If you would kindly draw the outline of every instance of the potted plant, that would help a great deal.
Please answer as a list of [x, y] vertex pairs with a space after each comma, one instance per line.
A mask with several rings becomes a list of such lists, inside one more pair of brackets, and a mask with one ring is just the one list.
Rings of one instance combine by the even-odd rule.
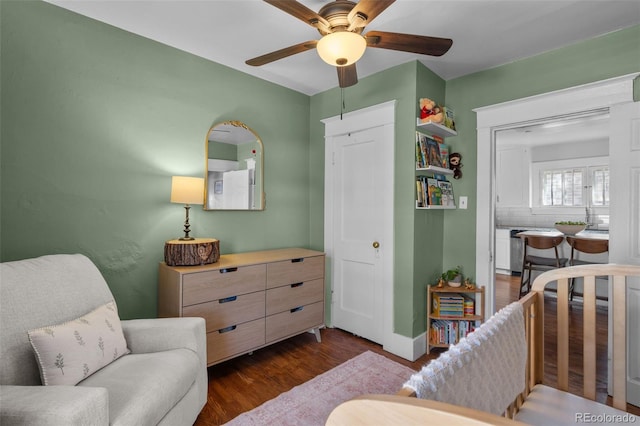
[[462, 266], [456, 266], [456, 267], [448, 270], [442, 273], [441, 278], [448, 283], [449, 286], [454, 287], [460, 287], [462, 283]]

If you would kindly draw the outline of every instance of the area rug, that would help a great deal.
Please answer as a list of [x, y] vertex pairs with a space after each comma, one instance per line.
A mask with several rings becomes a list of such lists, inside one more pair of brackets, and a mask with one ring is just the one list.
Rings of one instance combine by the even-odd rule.
[[288, 426], [307, 426], [324, 425], [331, 411], [341, 403], [363, 394], [396, 394], [415, 371], [380, 355], [367, 351], [320, 375], [288, 391], [252, 410], [238, 416], [225, 425], [230, 426], [269, 425]]

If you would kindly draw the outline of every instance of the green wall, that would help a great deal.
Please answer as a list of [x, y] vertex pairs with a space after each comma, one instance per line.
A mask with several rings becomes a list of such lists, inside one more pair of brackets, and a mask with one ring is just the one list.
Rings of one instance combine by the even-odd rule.
[[[446, 104], [455, 110], [458, 136], [447, 140], [461, 152], [463, 157], [463, 178], [454, 184], [456, 198], [461, 195], [469, 195], [469, 209], [447, 212], [444, 222], [444, 265], [462, 264], [466, 273], [475, 271], [476, 194], [477, 152], [476, 115], [472, 109], [571, 87], [640, 71], [640, 26], [635, 26], [586, 41], [492, 69], [448, 81], [446, 85]], [[635, 83], [636, 100], [640, 99], [638, 95], [640, 85]]]
[[[435, 283], [437, 278], [447, 267], [443, 265], [444, 218], [453, 211], [449, 210], [416, 210], [414, 201], [415, 195], [415, 189], [412, 185], [412, 201], [411, 206], [414, 213], [414, 221], [413, 260], [414, 264], [413, 309], [412, 328], [402, 330], [404, 335], [415, 337], [426, 330], [426, 286]], [[428, 98], [434, 100], [437, 104], [445, 105], [445, 84], [443, 80], [429, 69], [418, 63], [417, 85], [414, 101], [414, 113], [412, 117], [412, 130], [416, 130], [416, 120], [419, 114], [418, 107], [420, 98]], [[413, 149], [411, 157], [412, 182], [415, 186], [415, 135], [412, 137], [410, 145]], [[399, 299], [395, 301], [394, 312], [400, 312], [405, 311], [408, 300]], [[448, 180], [453, 182], [455, 187], [456, 183], [450, 176]], [[445, 142], [449, 144], [449, 137]]]
[[157, 266], [163, 258], [164, 241], [181, 236], [185, 208], [169, 202], [171, 175], [204, 176], [205, 135], [213, 123], [229, 120], [242, 120], [260, 135], [264, 144], [266, 210], [261, 212], [206, 212], [196, 207], [191, 209], [192, 236], [219, 238], [223, 253], [309, 245], [309, 97], [299, 93], [42, 2], [2, 1], [0, 5], [1, 25], [1, 163], [0, 186], [1, 196], [0, 255], [2, 262], [54, 253], [85, 253], [96, 263], [111, 287], [123, 318], [152, 317], [156, 314]]

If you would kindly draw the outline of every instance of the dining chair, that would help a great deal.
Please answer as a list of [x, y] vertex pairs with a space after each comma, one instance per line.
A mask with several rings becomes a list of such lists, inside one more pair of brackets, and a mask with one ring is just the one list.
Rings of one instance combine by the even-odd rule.
[[[586, 260], [577, 259], [578, 252], [590, 254], [608, 253], [609, 243], [608, 239], [582, 238], [571, 236], [567, 236], [566, 239], [571, 248], [571, 252], [569, 260], [569, 264], [572, 266], [578, 265], [595, 264], [602, 263]], [[574, 290], [574, 279], [570, 279], [570, 300], [573, 300]]]
[[[530, 291], [532, 282], [532, 271], [545, 271], [566, 266], [568, 259], [559, 257], [558, 247], [564, 240], [564, 236], [539, 236], [527, 235], [522, 237], [524, 246], [523, 253], [523, 264], [521, 274], [521, 280], [519, 294], [520, 299]], [[530, 254], [530, 248], [544, 250], [554, 249], [554, 257], [546, 257]]]

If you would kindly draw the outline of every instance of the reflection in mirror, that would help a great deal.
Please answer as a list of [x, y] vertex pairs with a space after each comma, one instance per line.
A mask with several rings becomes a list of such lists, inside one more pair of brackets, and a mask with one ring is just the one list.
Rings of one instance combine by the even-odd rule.
[[248, 127], [244, 123], [237, 121], [227, 121], [212, 126], [209, 130], [205, 144], [206, 152], [206, 171], [205, 192], [206, 196], [204, 210], [264, 210], [263, 173], [263, 146], [259, 137]]

